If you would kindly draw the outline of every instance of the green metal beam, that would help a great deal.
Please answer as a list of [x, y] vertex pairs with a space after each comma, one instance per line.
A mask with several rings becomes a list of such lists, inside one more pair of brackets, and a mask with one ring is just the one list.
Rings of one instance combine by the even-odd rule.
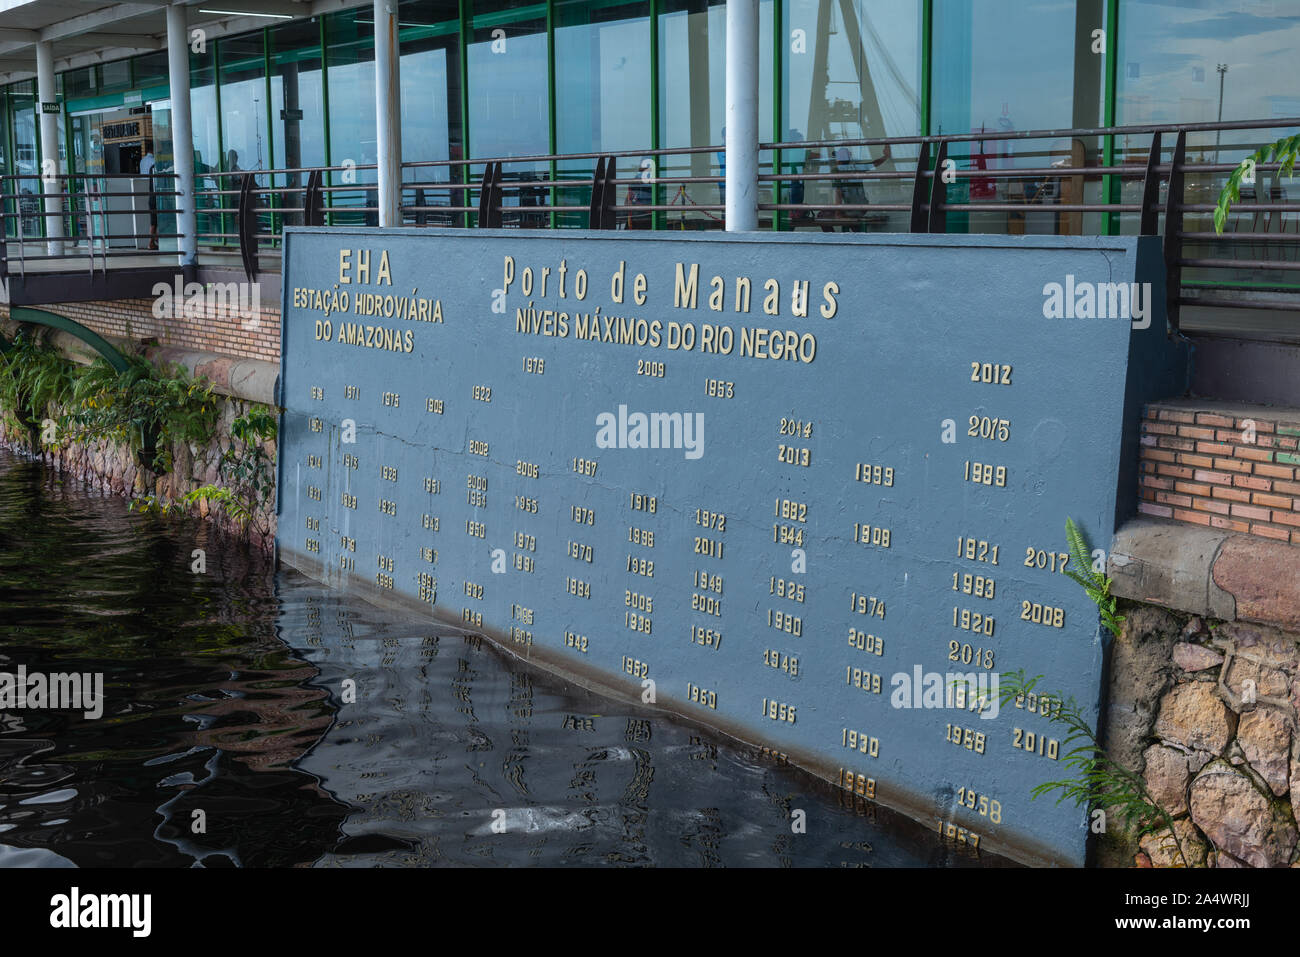
[[[661, 110], [659, 84], [660, 83], [659, 40], [660, 0], [649, 0], [650, 86], [650, 134], [651, 150], [660, 149], [660, 116]], [[655, 180], [652, 186], [651, 197], [652, 205], [662, 205], [663, 186], [657, 180], [661, 173], [662, 157], [656, 154], [652, 158], [652, 175]], [[666, 217], [660, 212], [654, 212], [651, 217], [651, 230], [658, 230], [666, 226]]]
[[[459, 55], [461, 110], [461, 159], [471, 159], [468, 70], [468, 49], [470, 44], [471, 22], [470, 0], [459, 0]], [[463, 165], [458, 167], [462, 184], [470, 184], [472, 177], [471, 166]], [[471, 206], [469, 190], [462, 190], [457, 194], [460, 198], [460, 205], [467, 209]], [[469, 228], [472, 224], [471, 213], [467, 211], [462, 214], [464, 227]]]
[[921, 76], [921, 101], [920, 134], [931, 135], [932, 97], [932, 75], [933, 9], [933, 0], [923, 0], [921, 18], [921, 55], [922, 59]]
[[46, 326], [65, 332], [83, 341], [97, 352], [119, 373], [125, 372], [129, 367], [127, 360], [108, 342], [92, 330], [67, 317], [31, 307], [13, 306], [10, 310], [10, 317], [13, 321]]
[[[547, 64], [548, 104], [548, 152], [553, 156], [557, 153], [556, 65], [555, 36], [555, 4], [553, 0], [545, 4], [546, 10]], [[552, 230], [558, 225], [555, 209], [558, 194], [556, 185], [552, 185], [549, 190], [550, 211], [549, 216], [549, 226]], [[548, 162], [548, 177], [554, 184], [557, 179], [557, 162], [553, 159]]]
[[[1104, 66], [1105, 78], [1103, 127], [1113, 127], [1117, 110], [1117, 73], [1119, 33], [1117, 24], [1119, 0], [1107, 0], [1105, 33], [1106, 39]], [[1103, 203], [1114, 204], [1119, 202], [1121, 184], [1119, 178], [1107, 173], [1102, 180]], [[1103, 213], [1102, 234], [1107, 235], [1117, 235], [1120, 231], [1120, 220], [1118, 215], [1108, 210]], [[1115, 164], [1114, 134], [1103, 136], [1103, 164], [1108, 167]]]
[[[783, 0], [773, 0], [773, 12], [772, 112], [773, 122], [771, 141], [779, 143], [785, 140], [785, 131], [782, 96], [784, 63], [784, 35]], [[771, 171], [778, 177], [782, 171], [782, 152], [779, 148], [772, 151], [771, 162]], [[777, 178], [772, 184], [772, 202], [777, 204], [781, 202], [782, 182]], [[782, 214], [780, 210], [773, 210], [772, 229], [779, 232], [782, 227]]]

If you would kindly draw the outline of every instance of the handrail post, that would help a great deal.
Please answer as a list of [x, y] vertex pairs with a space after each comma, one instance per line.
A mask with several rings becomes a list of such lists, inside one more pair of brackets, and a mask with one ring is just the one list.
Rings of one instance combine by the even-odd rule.
[[947, 159], [947, 140], [940, 140], [935, 159], [935, 164], [930, 186], [930, 197], [926, 231], [930, 233], [946, 233], [946, 215], [945, 208], [947, 195], [946, 184], [943, 179], [943, 168]]
[[239, 206], [236, 216], [237, 231], [241, 257], [247, 277], [251, 282], [256, 279], [258, 269], [257, 238], [257, 221], [256, 208], [257, 194], [254, 188], [254, 173], [245, 171], [240, 178]]
[[1157, 234], [1159, 187], [1160, 178], [1158, 169], [1160, 161], [1162, 141], [1161, 134], [1157, 131], [1153, 136], [1144, 180], [1139, 235], [1152, 236]]
[[324, 222], [324, 215], [322, 193], [323, 178], [321, 169], [313, 169], [309, 174], [303, 196], [304, 218], [304, 225], [309, 227], [322, 226]]
[[1184, 180], [1183, 165], [1185, 160], [1186, 130], [1179, 130], [1172, 156], [1166, 206], [1164, 248], [1164, 255], [1166, 274], [1166, 304], [1168, 319], [1172, 332], [1178, 333], [1180, 326], [1181, 269], [1183, 216], [1182, 212]]
[[922, 233], [927, 232], [927, 216], [924, 208], [926, 196], [926, 182], [929, 169], [929, 141], [923, 141], [920, 145], [919, 153], [913, 186], [911, 206], [909, 231], [913, 233]]
[[606, 157], [602, 156], [597, 158], [597, 160], [593, 175], [593, 183], [589, 209], [588, 228], [595, 230], [603, 229], [603, 193], [605, 186], [605, 169]]
[[617, 166], [616, 157], [608, 155], [605, 167], [605, 185], [601, 197], [601, 228], [607, 230], [616, 229], [617, 186], [615, 182], [617, 174]]

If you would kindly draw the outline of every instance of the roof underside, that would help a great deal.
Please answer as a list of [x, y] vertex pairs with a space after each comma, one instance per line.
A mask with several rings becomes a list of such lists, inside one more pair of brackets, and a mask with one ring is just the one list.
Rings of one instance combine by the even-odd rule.
[[[111, 0], [0, 0], [0, 84], [36, 76], [36, 42], [51, 41], [57, 72], [166, 48], [166, 0], [134, 0], [118, 3]], [[288, 19], [304, 18], [365, 4], [368, 0], [183, 0], [190, 27], [202, 27], [210, 38], [245, 32]]]

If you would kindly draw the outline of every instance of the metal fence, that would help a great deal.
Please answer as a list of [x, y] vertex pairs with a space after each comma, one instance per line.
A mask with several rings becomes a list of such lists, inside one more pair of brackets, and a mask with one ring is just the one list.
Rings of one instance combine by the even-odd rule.
[[[1262, 121], [967, 133], [954, 135], [760, 143], [760, 228], [781, 231], [1098, 235], [1119, 234], [1163, 235], [1169, 310], [1176, 327], [1181, 306], [1192, 304], [1254, 309], [1296, 309], [1300, 296], [1300, 201], [1292, 200], [1275, 164], [1258, 164], [1221, 234], [1214, 232], [1212, 214], [1222, 184], [1250, 151], [1300, 127], [1300, 117]], [[725, 225], [724, 146], [415, 161], [402, 164], [401, 217], [407, 226], [623, 229], [722, 229]], [[378, 225], [376, 166], [350, 165], [245, 171], [196, 170], [195, 209], [199, 244], [206, 252], [238, 253], [249, 278], [275, 263], [285, 225]], [[151, 179], [161, 250], [140, 249], [141, 230], [108, 227], [115, 200], [140, 197], [124, 176], [0, 176], [9, 265], [88, 258], [106, 270], [114, 257], [175, 255], [175, 193], [168, 174]], [[66, 239], [60, 253], [25, 252], [50, 216], [60, 217]], [[45, 212], [44, 199], [57, 198], [61, 212]], [[1220, 146], [1224, 132], [1239, 141]], [[873, 153], [870, 163], [853, 157]]]

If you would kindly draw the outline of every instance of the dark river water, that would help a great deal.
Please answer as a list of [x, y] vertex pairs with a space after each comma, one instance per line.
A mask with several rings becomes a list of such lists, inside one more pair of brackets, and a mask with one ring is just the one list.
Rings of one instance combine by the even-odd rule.
[[[396, 615], [327, 588], [217, 538], [204, 524], [132, 514], [121, 500], [86, 490], [80, 483], [0, 449], [0, 673], [103, 673], [103, 714], [21, 707], [0, 712], [0, 866], [542, 866], [573, 865], [748, 866], [996, 866], [1006, 862], [943, 843], [933, 831], [733, 742], [648, 710], [607, 700], [500, 654], [486, 641]], [[205, 550], [206, 571], [192, 572], [194, 549]], [[794, 833], [795, 811], [803, 811], [804, 833]]]

